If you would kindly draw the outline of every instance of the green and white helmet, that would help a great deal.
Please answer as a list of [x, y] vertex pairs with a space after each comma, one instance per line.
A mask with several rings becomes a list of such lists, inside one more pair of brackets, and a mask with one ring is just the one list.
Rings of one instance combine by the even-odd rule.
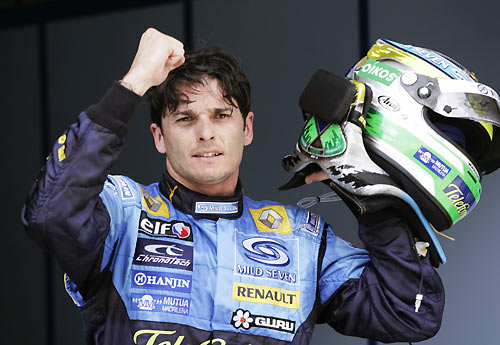
[[379, 39], [364, 57], [348, 72], [347, 77], [369, 86], [374, 95], [366, 117], [366, 125], [363, 138], [370, 157], [395, 180], [417, 203], [430, 223], [438, 230], [445, 230], [467, 215], [478, 202], [481, 194], [481, 177], [496, 170], [500, 165], [500, 99], [492, 88], [478, 82], [474, 75], [458, 63], [436, 51]]

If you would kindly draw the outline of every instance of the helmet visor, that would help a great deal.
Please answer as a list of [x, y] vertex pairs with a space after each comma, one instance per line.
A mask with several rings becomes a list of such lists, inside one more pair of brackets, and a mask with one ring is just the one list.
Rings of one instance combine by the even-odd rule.
[[[401, 81], [403, 86], [415, 101], [431, 109], [437, 113], [446, 117], [472, 120], [478, 122], [491, 124], [500, 127], [500, 100], [497, 93], [491, 88], [483, 84], [472, 81], [432, 78], [422, 75], [414, 75], [410, 78], [402, 76]], [[410, 83], [404, 82], [411, 79]]]
[[467, 119], [479, 122], [488, 123], [500, 127], [500, 101], [496, 92], [491, 88], [483, 84], [469, 81], [462, 81], [447, 79], [438, 79], [440, 92], [437, 98], [436, 103], [432, 110], [444, 116], [456, 118]]

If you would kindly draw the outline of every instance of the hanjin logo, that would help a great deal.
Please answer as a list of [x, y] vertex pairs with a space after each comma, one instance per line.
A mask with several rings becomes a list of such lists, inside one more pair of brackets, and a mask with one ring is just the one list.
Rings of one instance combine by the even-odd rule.
[[145, 284], [147, 279], [146, 275], [144, 273], [140, 272], [140, 273], [135, 274], [134, 279], [135, 284], [141, 286]]
[[282, 331], [290, 333], [294, 333], [295, 329], [295, 322], [290, 320], [278, 318], [270, 316], [256, 315], [252, 315], [248, 310], [237, 309], [232, 315], [231, 324], [236, 328], [241, 328], [248, 329], [252, 327], [258, 327], [272, 329], [279, 331]]
[[132, 283], [132, 287], [137, 288], [145, 288], [174, 291], [184, 293], [191, 293], [191, 285], [192, 281], [191, 276], [176, 273], [164, 272], [158, 272], [139, 270], [132, 270], [133, 279]]
[[149, 218], [146, 212], [142, 211], [141, 214], [139, 224], [139, 231], [151, 236], [160, 237], [166, 237], [179, 238], [188, 241], [193, 241], [192, 231], [190, 225], [186, 223], [178, 221], [172, 221], [168, 222], [160, 219]]

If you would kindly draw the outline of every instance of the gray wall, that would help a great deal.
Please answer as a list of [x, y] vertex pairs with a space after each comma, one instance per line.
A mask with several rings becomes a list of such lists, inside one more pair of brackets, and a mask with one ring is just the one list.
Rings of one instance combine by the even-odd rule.
[[[358, 36], [357, 1], [272, 1], [200, 0], [194, 2], [195, 44], [219, 45], [239, 57], [249, 76], [253, 89], [253, 110], [255, 114], [255, 141], [246, 151], [241, 173], [247, 194], [256, 199], [273, 199], [292, 204], [302, 197], [329, 192], [320, 185], [279, 193], [276, 188], [290, 177], [279, 167], [282, 156], [291, 152], [303, 122], [296, 102], [311, 73], [320, 67], [342, 75], [358, 58]], [[19, 220], [19, 214], [25, 195], [38, 171], [41, 157], [40, 138], [37, 39], [35, 26], [0, 31], [0, 63], [2, 74], [0, 93], [4, 122], [1, 140], [3, 151], [3, 189], [7, 191], [2, 209], [7, 223], [0, 251], [2, 260], [2, 343], [23, 344], [44, 344], [45, 328], [43, 254], [25, 235]], [[48, 51], [50, 134], [52, 142], [72, 122], [80, 111], [99, 99], [113, 80], [120, 79], [132, 61], [141, 33], [150, 26], [182, 39], [182, 16], [180, 4], [171, 4], [140, 10], [54, 22], [48, 25]], [[449, 232], [457, 241], [441, 240], [449, 262], [439, 268], [448, 295], [442, 327], [438, 335], [424, 344], [500, 344], [499, 255], [497, 245], [500, 241], [495, 212], [499, 211], [497, 197], [500, 192], [500, 172], [484, 178], [482, 199], [478, 207]], [[371, 42], [380, 37], [442, 51], [475, 71], [482, 82], [500, 90], [500, 72], [496, 65], [500, 51], [496, 37], [499, 28], [497, 14], [500, 7], [495, 2], [476, 1], [474, 11], [469, 0], [418, 1], [377, 0], [371, 3]], [[164, 160], [154, 149], [148, 130], [147, 110], [143, 106], [133, 120], [131, 133], [120, 160], [112, 172], [126, 174], [144, 183], [153, 182], [161, 176]], [[53, 264], [56, 271], [54, 280], [55, 308], [57, 331], [55, 345], [83, 344], [80, 318], [69, 297], [65, 295], [60, 270]], [[316, 206], [315, 211], [324, 215], [340, 236], [358, 244], [355, 221], [343, 203]], [[342, 336], [326, 326], [318, 326], [312, 344], [366, 344], [365, 340]]]

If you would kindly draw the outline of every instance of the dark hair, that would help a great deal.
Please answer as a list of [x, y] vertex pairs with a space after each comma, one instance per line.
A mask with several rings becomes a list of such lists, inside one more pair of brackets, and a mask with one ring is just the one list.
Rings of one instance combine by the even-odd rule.
[[147, 97], [150, 103], [151, 121], [161, 126], [161, 119], [166, 114], [166, 110], [171, 112], [176, 110], [185, 97], [177, 88], [181, 85], [203, 84], [206, 77], [217, 79], [222, 91], [224, 97], [231, 105], [239, 108], [245, 120], [250, 108], [250, 95], [251, 91], [249, 82], [239, 63], [236, 58], [216, 47], [209, 47], [200, 49], [196, 51], [186, 54], [184, 63], [180, 66], [170, 72], [166, 80], [158, 86], [153, 88], [148, 91]]

